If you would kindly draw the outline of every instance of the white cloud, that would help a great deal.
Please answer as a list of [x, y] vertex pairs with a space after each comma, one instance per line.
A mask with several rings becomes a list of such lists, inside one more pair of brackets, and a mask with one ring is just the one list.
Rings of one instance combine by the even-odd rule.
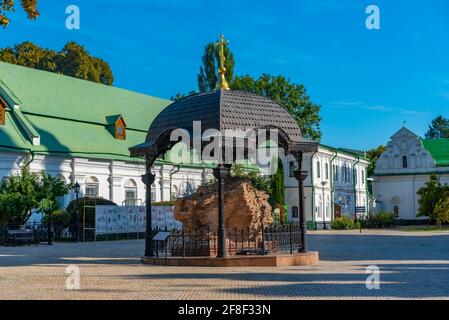
[[[356, 109], [373, 111], [389, 113], [398, 113], [406, 115], [420, 115], [424, 114], [423, 112], [411, 109], [398, 108], [381, 105], [376, 105], [368, 104], [364, 102], [360, 102], [354, 101], [355, 102], [347, 101], [342, 102], [338, 102], [330, 103], [330, 106], [334, 108], [343, 108]], [[448, 99], [449, 97], [449, 91], [448, 93]]]

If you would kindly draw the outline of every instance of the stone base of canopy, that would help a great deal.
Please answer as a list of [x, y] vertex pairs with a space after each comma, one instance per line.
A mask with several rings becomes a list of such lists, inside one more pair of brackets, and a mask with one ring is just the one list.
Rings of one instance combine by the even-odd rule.
[[248, 255], [240, 256], [230, 256], [225, 258], [207, 257], [142, 257], [141, 259], [143, 264], [168, 266], [191, 267], [269, 267], [292, 266], [315, 265], [319, 263], [319, 256], [318, 252], [310, 251], [311, 252], [289, 254], [267, 255], [263, 256], [259, 255], [255, 256]]

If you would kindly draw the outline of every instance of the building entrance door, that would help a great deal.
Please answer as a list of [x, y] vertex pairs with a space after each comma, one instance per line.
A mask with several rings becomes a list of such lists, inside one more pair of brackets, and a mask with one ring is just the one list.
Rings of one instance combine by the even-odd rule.
[[334, 210], [334, 217], [335, 215], [334, 219], [339, 218], [341, 218], [341, 206], [340, 206], [336, 204], [335, 203]]

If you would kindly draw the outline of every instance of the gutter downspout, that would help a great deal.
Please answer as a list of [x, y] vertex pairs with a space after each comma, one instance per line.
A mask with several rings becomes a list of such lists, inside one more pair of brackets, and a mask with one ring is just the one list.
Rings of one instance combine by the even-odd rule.
[[329, 167], [330, 173], [330, 193], [331, 199], [330, 197], [331, 203], [331, 224], [333, 223], [335, 212], [334, 193], [334, 171], [333, 162], [336, 158], [338, 154], [335, 150], [334, 153], [334, 155], [332, 159], [330, 161], [330, 169]]
[[360, 163], [360, 159], [361, 158], [357, 157], [357, 161], [353, 164], [353, 180], [354, 198], [354, 216], [356, 221], [357, 219], [356, 211], [357, 203], [357, 198], [356, 181], [356, 170], [355, 166], [359, 163]]
[[316, 231], [317, 227], [315, 219], [315, 200], [314, 193], [315, 189], [314, 182], [313, 160], [314, 157], [318, 151], [317, 149], [312, 155], [309, 160], [310, 164], [311, 180], [311, 208], [312, 222]]
[[32, 163], [35, 159], [35, 152], [31, 150], [30, 151], [31, 159], [24, 164], [23, 167], [26, 167]]

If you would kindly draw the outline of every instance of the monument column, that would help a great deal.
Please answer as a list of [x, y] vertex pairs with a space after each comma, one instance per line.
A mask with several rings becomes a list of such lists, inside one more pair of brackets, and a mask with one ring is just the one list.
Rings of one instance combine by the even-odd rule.
[[298, 162], [298, 169], [294, 173], [295, 177], [298, 181], [299, 211], [300, 229], [301, 235], [301, 239], [302, 247], [297, 252], [307, 252], [307, 243], [306, 234], [307, 230], [306, 225], [306, 218], [304, 204], [304, 181], [307, 177], [307, 171], [300, 170], [302, 167], [303, 153], [299, 152], [298, 156], [296, 157]]
[[147, 168], [146, 174], [142, 175], [142, 180], [146, 187], [146, 225], [145, 248], [145, 257], [150, 257], [154, 256], [153, 248], [152, 235], [152, 204], [151, 187], [155, 180], [155, 174], [151, 173], [150, 168]]
[[225, 180], [229, 174], [230, 168], [231, 167], [220, 164], [213, 170], [214, 177], [218, 180], [218, 228], [217, 232], [218, 240], [218, 252], [217, 257], [222, 258], [227, 256], [226, 248], [226, 232], [225, 219], [224, 196]]

